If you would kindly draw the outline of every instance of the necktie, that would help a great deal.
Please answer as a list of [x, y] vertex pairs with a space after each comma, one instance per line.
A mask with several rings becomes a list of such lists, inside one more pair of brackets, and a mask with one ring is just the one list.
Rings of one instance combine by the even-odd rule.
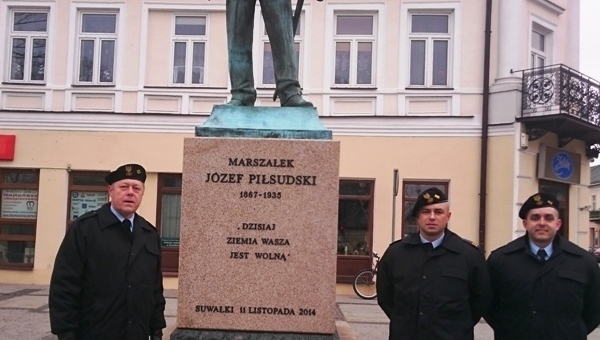
[[132, 231], [132, 225], [130, 220], [128, 219], [124, 219], [122, 223], [122, 224], [127, 230], [128, 231], [131, 233]]
[[540, 261], [542, 264], [546, 262], [546, 258], [547, 254], [545, 250], [540, 248], [537, 253], [537, 256]]
[[427, 253], [431, 253], [433, 250], [434, 249], [432, 243], [423, 243], [422, 245], [424, 249], [425, 249]]

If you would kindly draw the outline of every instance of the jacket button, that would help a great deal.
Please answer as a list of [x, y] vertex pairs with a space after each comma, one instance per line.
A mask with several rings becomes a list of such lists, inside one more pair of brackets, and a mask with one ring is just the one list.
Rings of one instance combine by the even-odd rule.
[[421, 278], [426, 279], [427, 277], [425, 275]]
[[532, 310], [532, 314], [536, 314], [536, 313], [535, 309], [533, 312]]

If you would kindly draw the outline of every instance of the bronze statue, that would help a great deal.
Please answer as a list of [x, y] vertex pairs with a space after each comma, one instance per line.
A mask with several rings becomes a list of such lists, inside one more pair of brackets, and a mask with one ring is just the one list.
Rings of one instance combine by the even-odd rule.
[[[293, 20], [291, 2], [290, 0], [259, 0], [266, 29], [272, 49], [273, 62], [276, 84], [274, 99], [278, 96], [282, 107], [312, 107], [313, 104], [303, 99], [297, 75], [297, 65], [295, 56], [294, 33], [303, 0], [299, 0]], [[254, 106], [257, 94], [254, 83], [252, 59], [252, 47], [255, 6], [256, 0], [226, 0], [226, 16], [228, 47], [229, 68], [232, 98], [228, 105], [239, 106]]]

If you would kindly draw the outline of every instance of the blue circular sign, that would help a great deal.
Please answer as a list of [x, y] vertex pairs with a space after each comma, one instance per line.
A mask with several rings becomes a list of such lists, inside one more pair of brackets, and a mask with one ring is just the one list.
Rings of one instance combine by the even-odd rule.
[[553, 156], [552, 161], [552, 169], [554, 174], [560, 179], [565, 180], [569, 179], [572, 175], [573, 171], [573, 162], [571, 158], [567, 153], [563, 152], [558, 152]]

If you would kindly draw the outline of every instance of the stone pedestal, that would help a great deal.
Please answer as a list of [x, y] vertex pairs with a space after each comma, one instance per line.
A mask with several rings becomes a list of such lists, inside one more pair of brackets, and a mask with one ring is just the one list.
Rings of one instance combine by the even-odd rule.
[[339, 168], [339, 143], [331, 141], [331, 132], [322, 128], [315, 109], [297, 108], [236, 108], [218, 105], [205, 125], [196, 129], [197, 137], [184, 140], [184, 151], [177, 328], [170, 339], [245, 339], [307, 339], [322, 340], [335, 338], [335, 283]]

